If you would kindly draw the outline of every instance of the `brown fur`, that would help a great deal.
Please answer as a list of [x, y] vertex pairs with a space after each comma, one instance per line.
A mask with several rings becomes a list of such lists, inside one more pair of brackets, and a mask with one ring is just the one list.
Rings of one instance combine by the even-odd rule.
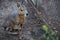
[[10, 27], [14, 28], [16, 24], [16, 22], [12, 20], [10, 22]]
[[20, 15], [19, 13], [16, 20], [17, 24], [23, 24], [24, 22], [24, 14], [21, 13]]
[[20, 23], [20, 25], [24, 23], [24, 14], [22, 9], [20, 7], [19, 10], [18, 14], [16, 18], [16, 21], [13, 21], [13, 19], [10, 23], [10, 25], [13, 29], [15, 26], [15, 25], [19, 25]]

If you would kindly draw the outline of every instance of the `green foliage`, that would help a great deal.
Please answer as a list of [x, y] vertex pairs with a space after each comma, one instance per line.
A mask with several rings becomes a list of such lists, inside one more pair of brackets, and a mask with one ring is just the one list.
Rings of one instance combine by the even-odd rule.
[[30, 37], [30, 40], [36, 40], [32, 37]]
[[42, 30], [46, 31], [45, 32], [43, 35], [44, 40], [58, 40], [59, 39], [56, 32], [52, 31], [52, 29], [49, 29], [46, 25], [42, 25]]

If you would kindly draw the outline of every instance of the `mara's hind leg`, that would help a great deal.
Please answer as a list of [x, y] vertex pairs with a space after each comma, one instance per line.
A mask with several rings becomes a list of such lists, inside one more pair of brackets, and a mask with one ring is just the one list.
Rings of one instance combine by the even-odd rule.
[[14, 31], [14, 26], [15, 28], [16, 22], [12, 20], [10, 22], [10, 26], [12, 30], [11, 31], [11, 32]]

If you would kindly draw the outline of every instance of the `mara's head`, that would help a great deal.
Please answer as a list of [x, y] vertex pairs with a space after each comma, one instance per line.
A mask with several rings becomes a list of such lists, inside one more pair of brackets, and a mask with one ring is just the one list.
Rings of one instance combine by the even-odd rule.
[[25, 18], [26, 16], [27, 18], [28, 12], [25, 6], [26, 5], [21, 5], [21, 3], [19, 7], [18, 6], [18, 11], [20, 15], [21, 13], [24, 14]]

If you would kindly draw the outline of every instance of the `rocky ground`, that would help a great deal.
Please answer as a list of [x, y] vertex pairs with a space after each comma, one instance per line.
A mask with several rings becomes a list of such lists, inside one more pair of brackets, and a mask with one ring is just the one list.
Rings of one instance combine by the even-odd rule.
[[[0, 21], [1, 24], [0, 24], [1, 26], [0, 26], [0, 40], [18, 40], [18, 35], [9, 35], [9, 34], [6, 34], [6, 32], [3, 30], [3, 25], [5, 25], [5, 26], [8, 25], [7, 21], [11, 21], [9, 19], [12, 18], [11, 16], [16, 15], [17, 11], [18, 10], [17, 3], [13, 1], [10, 2], [10, 1], [2, 1], [2, 3], [0, 4], [1, 6], [0, 6], [0, 13], [1, 15], [0, 16], [1, 19]], [[36, 15], [34, 14], [35, 12], [34, 12], [34, 9], [31, 6], [29, 7], [29, 4], [27, 6], [29, 12], [28, 12], [28, 15], [26, 19], [26, 23], [23, 25], [23, 40], [29, 40], [32, 35], [33, 38], [36, 38], [37, 40], [42, 40], [40, 38], [42, 31], [40, 31], [40, 27], [41, 26], [40, 23], [36, 21], [38, 21]], [[10, 16], [10, 15], [12, 15]], [[14, 16], [14, 17], [16, 17]], [[6, 18], [8, 18], [6, 19]], [[36, 22], [37, 22], [37, 23]]]
[[[40, 19], [37, 17], [35, 10], [33, 9], [33, 7], [32, 8], [30, 4], [28, 4], [28, 2], [27, 3], [25, 1], [24, 4], [26, 7], [28, 12], [28, 16], [26, 17], [26, 21], [25, 24], [23, 25], [23, 39], [22, 40], [29, 40], [30, 39], [30, 37], [32, 37], [35, 38], [36, 40], [42, 40], [42, 37], [41, 36], [44, 31], [43, 30], [41, 30], [41, 25], [44, 22], [40, 21]], [[9, 34], [6, 34], [6, 32], [3, 30], [3, 25], [7, 25], [8, 26], [8, 24], [7, 21], [10, 21], [10, 18], [12, 18], [12, 16], [15, 17], [17, 14], [16, 14], [18, 10], [17, 4], [16, 1], [13, 0], [12, 2], [11, 0], [8, 1], [8, 0], [1, 0], [1, 2], [0, 2], [0, 40], [18, 40], [18, 35], [9, 35]], [[54, 15], [54, 13], [56, 13], [55, 15], [58, 13], [52, 11], [56, 11], [56, 9], [55, 8], [53, 8], [53, 6], [51, 7], [51, 10], [48, 10], [46, 7], [49, 7], [49, 9], [50, 9], [50, 7], [49, 6], [51, 6], [51, 5], [49, 5], [51, 1], [50, 2], [48, 1], [48, 3], [47, 2], [44, 2], [45, 4], [42, 5], [43, 2], [41, 3], [41, 5], [45, 10], [46, 13], [49, 13], [47, 14], [48, 17], [47, 17], [47, 20], [49, 17], [52, 17]], [[49, 20], [46, 22], [51, 21], [53, 18], [51, 20]], [[55, 3], [52, 1], [53, 2], [52, 5]], [[48, 14], [52, 13], [51, 15]], [[45, 14], [44, 16], [46, 16]], [[49, 3], [49, 4], [48, 3]], [[48, 6], [47, 6], [48, 5]], [[55, 5], [54, 5], [55, 6]], [[53, 8], [53, 9], [52, 9]], [[44, 13], [44, 12], [43, 13]], [[11, 15], [11, 16], [10, 16]], [[14, 16], [13, 15], [14, 15]], [[55, 18], [55, 17], [54, 17]], [[6, 19], [7, 18], [7, 19]], [[54, 20], [53, 21], [54, 21]]]

